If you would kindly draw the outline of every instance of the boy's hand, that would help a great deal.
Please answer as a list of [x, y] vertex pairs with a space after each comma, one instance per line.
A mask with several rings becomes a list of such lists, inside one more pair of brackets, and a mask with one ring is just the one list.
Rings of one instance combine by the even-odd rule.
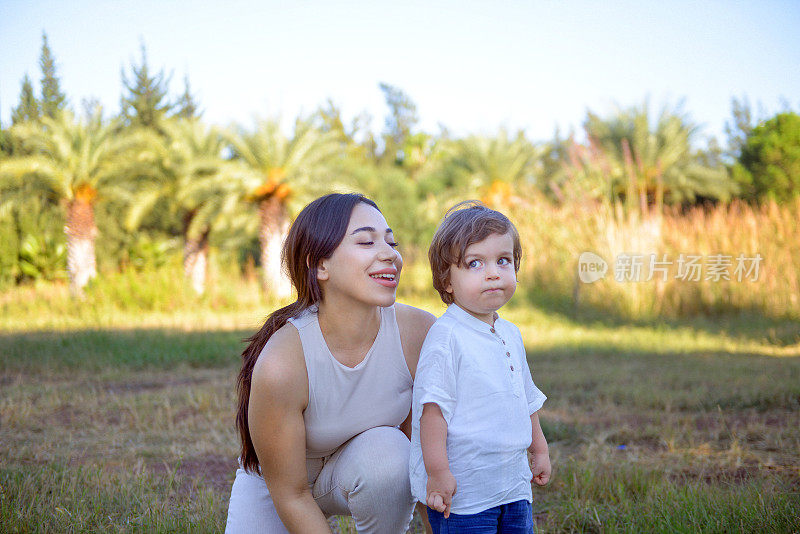
[[533, 476], [532, 481], [540, 486], [544, 486], [549, 482], [551, 474], [551, 464], [548, 452], [541, 453], [529, 454], [529, 463]]
[[439, 512], [443, 512], [445, 518], [449, 518], [452, 498], [456, 491], [456, 481], [449, 469], [436, 472], [430, 473], [429, 472], [426, 491], [427, 494], [426, 501], [427, 506]]

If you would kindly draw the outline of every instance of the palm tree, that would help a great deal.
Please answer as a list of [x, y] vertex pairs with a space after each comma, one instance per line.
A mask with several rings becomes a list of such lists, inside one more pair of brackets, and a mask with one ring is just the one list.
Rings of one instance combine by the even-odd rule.
[[514, 183], [533, 182], [534, 168], [543, 153], [528, 141], [521, 131], [511, 139], [505, 129], [501, 129], [497, 136], [491, 137], [473, 135], [455, 142], [451, 149], [455, 166], [462, 174], [461, 187], [455, 184], [459, 194], [473, 194], [477, 191], [487, 203], [497, 205], [506, 205], [512, 200]]
[[66, 205], [67, 264], [71, 291], [78, 296], [82, 295], [84, 286], [96, 275], [95, 239], [98, 231], [94, 220], [94, 207], [99, 198], [125, 195], [125, 179], [136, 165], [136, 158], [131, 158], [132, 150], [140, 142], [135, 135], [121, 135], [115, 123], [104, 123], [99, 113], [83, 121], [76, 121], [71, 113], [63, 112], [51, 117], [44, 117], [38, 122], [24, 122], [12, 127], [11, 134], [19, 144], [21, 153], [3, 162], [0, 169], [4, 186], [19, 189], [24, 185]]
[[157, 138], [159, 150], [158, 163], [152, 170], [153, 177], [157, 179], [142, 185], [133, 198], [126, 220], [126, 226], [133, 230], [141, 221], [142, 217], [152, 210], [159, 200], [166, 200], [170, 207], [178, 211], [183, 223], [184, 252], [183, 259], [184, 272], [198, 295], [205, 292], [210, 233], [233, 219], [243, 193], [240, 186], [248, 170], [235, 162], [227, 161], [222, 157], [227, 145], [221, 132], [214, 128], [207, 128], [197, 120], [181, 119], [162, 123], [166, 139]]
[[641, 106], [619, 111], [607, 120], [589, 112], [584, 126], [595, 161], [601, 161], [611, 185], [609, 189], [612, 196], [625, 198], [629, 205], [633, 205], [638, 201], [641, 210], [645, 212], [648, 206], [653, 204], [658, 212], [664, 201], [669, 203], [692, 202], [699, 196], [726, 200], [735, 190], [735, 184], [730, 180], [724, 166], [708, 166], [697, 151], [693, 150], [691, 142], [697, 130], [678, 110], [663, 109], [656, 123], [651, 125], [647, 103]]
[[282, 134], [278, 120], [260, 120], [253, 132], [239, 131], [231, 137], [235, 159], [246, 163], [256, 174], [244, 178], [243, 185], [247, 191], [246, 199], [257, 204], [260, 219], [259, 230], [263, 283], [269, 293], [280, 298], [288, 296], [291, 290], [287, 276], [281, 270], [281, 247], [288, 231], [290, 209], [306, 203], [309, 197], [330, 189], [330, 182], [320, 178], [319, 173], [331, 159], [341, 152], [341, 142], [335, 131], [325, 132], [316, 127], [311, 120], [297, 119], [293, 134], [290, 138]]

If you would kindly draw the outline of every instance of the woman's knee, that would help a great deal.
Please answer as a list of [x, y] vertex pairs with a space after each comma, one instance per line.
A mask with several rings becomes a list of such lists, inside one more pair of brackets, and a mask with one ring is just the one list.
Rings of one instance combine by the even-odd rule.
[[376, 492], [384, 495], [396, 492], [404, 496], [411, 493], [408, 471], [410, 444], [406, 436], [399, 429], [392, 427], [376, 427], [354, 437], [348, 448], [346, 463], [351, 467], [354, 481], [362, 492]]
[[279, 518], [264, 480], [260, 476], [246, 472], [240, 468], [237, 473], [232, 487], [225, 530], [226, 534], [240, 534], [255, 532], [288, 533]]

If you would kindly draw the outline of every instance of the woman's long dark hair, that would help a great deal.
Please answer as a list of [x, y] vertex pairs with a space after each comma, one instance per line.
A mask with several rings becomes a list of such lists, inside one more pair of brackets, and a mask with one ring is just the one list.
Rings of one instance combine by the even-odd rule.
[[255, 364], [268, 339], [290, 319], [322, 299], [322, 293], [317, 277], [317, 267], [322, 260], [330, 257], [344, 238], [354, 207], [360, 202], [379, 209], [373, 201], [360, 194], [345, 194], [329, 194], [314, 200], [302, 210], [292, 225], [282, 249], [282, 262], [298, 295], [295, 302], [270, 314], [258, 332], [245, 340], [248, 344], [242, 355], [243, 360], [237, 383], [238, 405], [236, 420], [241, 442], [241, 461], [244, 469], [251, 472], [258, 471], [259, 463], [250, 435], [248, 419], [248, 406], [250, 397], [252, 372]]

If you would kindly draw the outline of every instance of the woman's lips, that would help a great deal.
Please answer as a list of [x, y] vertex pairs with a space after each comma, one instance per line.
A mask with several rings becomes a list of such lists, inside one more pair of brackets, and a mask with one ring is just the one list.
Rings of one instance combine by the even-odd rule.
[[393, 269], [385, 269], [380, 271], [370, 274], [370, 278], [378, 283], [383, 286], [392, 288], [397, 287], [397, 270]]
[[395, 279], [387, 279], [383, 278], [371, 277], [372, 280], [383, 286], [392, 288], [397, 287], [397, 280]]

